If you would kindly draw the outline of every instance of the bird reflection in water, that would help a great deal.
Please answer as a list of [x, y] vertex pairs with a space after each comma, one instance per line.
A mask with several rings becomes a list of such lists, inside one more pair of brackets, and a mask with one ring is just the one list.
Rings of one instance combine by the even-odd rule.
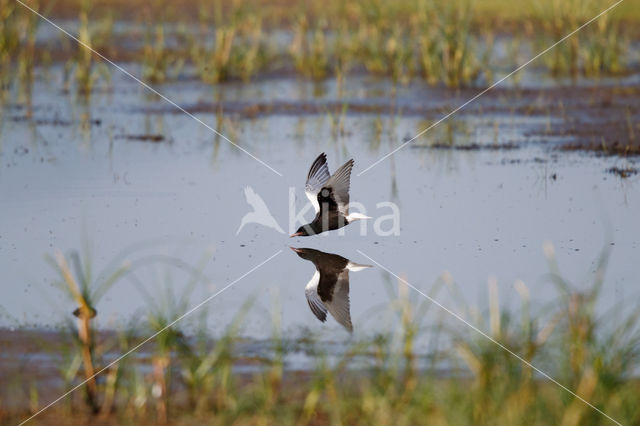
[[308, 248], [290, 248], [302, 258], [312, 262], [317, 269], [305, 289], [305, 294], [310, 308], [313, 313], [320, 321], [325, 322], [327, 317], [327, 312], [331, 314], [337, 322], [351, 333], [353, 329], [350, 314], [349, 289], [349, 271], [356, 272], [372, 266], [354, 263], [341, 256]]

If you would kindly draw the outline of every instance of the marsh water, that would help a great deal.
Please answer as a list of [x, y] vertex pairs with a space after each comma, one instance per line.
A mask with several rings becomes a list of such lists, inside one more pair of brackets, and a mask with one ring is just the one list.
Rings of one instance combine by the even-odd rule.
[[[602, 312], [637, 294], [637, 269], [640, 247], [638, 175], [623, 179], [607, 172], [612, 167], [626, 167], [632, 160], [555, 149], [572, 137], [545, 136], [544, 129], [561, 117], [530, 116], [514, 112], [461, 113], [448, 120], [358, 177], [359, 173], [444, 114], [426, 117], [411, 111], [413, 106], [456, 104], [463, 95], [444, 100], [441, 92], [419, 84], [395, 87], [387, 80], [358, 76], [348, 79], [341, 91], [334, 80], [316, 83], [286, 77], [208, 86], [189, 80], [158, 86], [158, 90], [281, 173], [281, 177], [122, 74], [114, 73], [110, 89], [96, 90], [86, 102], [62, 90], [62, 70], [53, 66], [32, 88], [32, 112], [26, 102], [10, 102], [3, 107], [0, 141], [0, 267], [3, 279], [0, 307], [0, 326], [44, 328], [60, 326], [77, 306], [52, 284], [57, 275], [44, 255], [75, 250], [91, 259], [94, 275], [116, 258], [136, 265], [134, 277], [120, 279], [97, 304], [99, 329], [112, 329], [142, 318], [153, 300], [176, 316], [230, 284], [226, 290], [206, 303], [207, 325], [213, 334], [222, 333], [248, 299], [255, 299], [246, 311], [240, 335], [257, 339], [272, 335], [275, 320], [289, 336], [313, 335], [331, 342], [352, 338], [332, 317], [322, 324], [309, 309], [303, 289], [314, 273], [314, 265], [299, 258], [289, 246], [314, 248], [375, 267], [350, 274], [350, 306], [355, 338], [396, 329], [399, 318], [393, 302], [400, 295], [418, 303], [430, 303], [371, 260], [379, 263], [452, 310], [466, 316], [471, 308], [486, 310], [489, 280], [496, 280], [501, 304], [518, 311], [522, 299], [514, 283], [525, 283], [536, 313], [558, 297], [543, 248], [552, 243], [563, 276], [580, 292], [591, 287], [598, 258], [605, 248], [611, 252], [598, 309]], [[308, 238], [288, 238], [290, 191], [295, 191], [296, 213], [305, 206], [304, 183], [310, 163], [322, 151], [326, 152], [331, 172], [351, 157], [355, 159], [350, 198], [362, 204], [372, 218], [364, 233], [358, 223], [348, 226], [342, 236], [335, 232]], [[242, 217], [251, 210], [243, 192], [248, 185], [260, 195], [285, 233], [256, 224], [248, 224], [237, 234]], [[385, 202], [398, 205], [399, 234], [381, 235], [374, 233], [375, 219], [391, 213]], [[385, 112], [358, 110], [343, 114], [337, 104], [385, 107]], [[434, 305], [423, 320], [427, 325], [449, 315]], [[181, 262], [203, 271], [192, 290], [187, 289], [192, 275]], [[251, 114], [253, 104], [274, 104], [273, 110]], [[245, 276], [246, 272], [275, 255], [270, 261]], [[182, 297], [187, 301], [184, 306], [169, 306]]]

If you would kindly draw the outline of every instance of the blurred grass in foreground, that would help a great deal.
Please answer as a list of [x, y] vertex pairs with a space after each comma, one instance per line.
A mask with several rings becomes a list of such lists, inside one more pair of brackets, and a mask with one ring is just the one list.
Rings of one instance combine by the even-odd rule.
[[[272, 336], [264, 341], [260, 353], [248, 358], [234, 349], [247, 340], [242, 337], [243, 318], [252, 306], [252, 300], [241, 306], [222, 337], [213, 338], [207, 324], [207, 307], [163, 332], [152, 342], [96, 378], [85, 400], [77, 392], [37, 418], [38, 423], [50, 424], [70, 420], [85, 422], [94, 417], [107, 422], [177, 424], [211, 423], [218, 424], [545, 424], [582, 425], [609, 424], [606, 418], [548, 380], [493, 343], [445, 314], [425, 325], [427, 309], [440, 314], [436, 307], [402, 284], [389, 283], [390, 309], [398, 316], [397, 330], [347, 343], [337, 354], [310, 334], [293, 340], [282, 335], [277, 298], [273, 309]], [[461, 302], [455, 310], [472, 323], [624, 425], [640, 423], [640, 324], [638, 303], [615, 306], [613, 310], [598, 315], [595, 308], [602, 290], [609, 253], [605, 250], [598, 260], [591, 284], [575, 286], [561, 275], [551, 245], [544, 246], [550, 265], [550, 279], [559, 291], [557, 301], [547, 307], [531, 307], [529, 288], [519, 281], [514, 285], [520, 297], [519, 306], [509, 309], [500, 305], [496, 282], [489, 280], [488, 310], [483, 313]], [[79, 331], [100, 316], [91, 295], [129, 277], [148, 303], [141, 320], [130, 324], [116, 332], [94, 336], [89, 353], [80, 331], [80, 344], [69, 347], [71, 364], [60, 372], [68, 389], [85, 379], [88, 363], [96, 370], [106, 363], [105, 355], [123, 353], [145, 337], [160, 330], [188, 308], [190, 291], [202, 277], [202, 265], [186, 269], [191, 277], [184, 292], [175, 293], [170, 273], [165, 273], [165, 291], [148, 292], [135, 271], [137, 265], [105, 270], [102, 280], [91, 280], [91, 260], [71, 257], [77, 271], [74, 278], [64, 257], [59, 254], [53, 263], [62, 275], [61, 289], [79, 306], [78, 323]], [[42, 387], [13, 382], [14, 397], [21, 395], [30, 403], [19, 409], [0, 403], [0, 421], [14, 423], [25, 418], [46, 402], [39, 397]], [[316, 362], [312, 369], [295, 371], [287, 368], [287, 355], [300, 350]], [[426, 335], [431, 343], [429, 351], [416, 350], [416, 337]], [[449, 286], [455, 298], [456, 286], [448, 279], [432, 287], [431, 293], [434, 298], [443, 284]], [[85, 374], [79, 373], [80, 362], [85, 362]]]

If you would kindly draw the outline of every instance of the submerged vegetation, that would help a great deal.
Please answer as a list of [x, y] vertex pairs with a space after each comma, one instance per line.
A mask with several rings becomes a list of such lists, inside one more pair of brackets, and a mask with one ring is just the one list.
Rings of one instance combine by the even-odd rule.
[[[51, 9], [47, 2], [28, 2], [32, 7], [51, 17], [75, 17], [79, 25], [73, 31], [80, 41], [115, 59], [121, 58], [142, 64], [142, 77], [153, 83], [161, 83], [182, 75], [195, 75], [203, 81], [212, 84], [231, 79], [249, 79], [261, 73], [279, 73], [294, 70], [303, 76], [315, 79], [335, 77], [341, 82], [351, 72], [367, 72], [387, 76], [401, 84], [418, 77], [431, 84], [441, 84], [451, 87], [489, 85], [495, 72], [513, 69], [522, 59], [515, 57], [507, 58], [507, 62], [495, 60], [495, 38], [516, 37], [518, 49], [530, 41], [532, 52], [543, 50], [605, 9], [611, 2], [594, 0], [584, 1], [538, 0], [518, 9], [502, 0], [483, 2], [468, 0], [443, 1], [431, 0], [388, 2], [377, 0], [359, 0], [345, 3], [331, 0], [321, 4], [292, 1], [266, 2], [255, 0], [248, 3], [236, 1], [197, 2], [193, 5], [156, 1], [148, 8], [136, 1], [105, 3], [95, 0], [64, 0]], [[35, 33], [41, 20], [17, 3], [3, 0], [0, 34], [0, 66], [5, 71], [12, 67], [23, 82], [31, 81], [34, 67], [69, 57], [68, 68], [73, 71], [78, 92], [90, 92], [97, 78], [106, 78], [104, 65], [87, 50], [65, 39], [61, 47], [54, 39], [36, 41]], [[638, 11], [622, 5], [623, 12], [614, 10], [551, 51], [539, 62], [555, 75], [585, 75], [621, 74], [636, 65], [631, 55], [631, 40], [639, 35], [633, 30], [640, 18]], [[115, 19], [147, 27], [141, 41], [137, 31], [113, 29]]]
[[[143, 279], [137, 276], [135, 263], [110, 267], [93, 280], [90, 261], [72, 254], [70, 262], [60, 253], [50, 260], [61, 276], [58, 287], [77, 305], [77, 344], [68, 346], [63, 338], [57, 338], [67, 353], [68, 365], [60, 370], [67, 391], [84, 382], [85, 399], [73, 395], [39, 415], [39, 422], [54, 423], [65, 415], [84, 420], [94, 416], [103, 420], [186, 424], [206, 420], [217, 423], [306, 424], [342, 423], [371, 424], [423, 423], [454, 424], [512, 424], [526, 421], [533, 424], [607, 424], [610, 420], [493, 342], [443, 312], [426, 299], [413, 297], [405, 283], [388, 281], [389, 305], [397, 320], [390, 331], [344, 342], [335, 354], [326, 345], [308, 333], [302, 338], [284, 337], [277, 304], [273, 306], [272, 337], [259, 342], [259, 356], [236, 349], [249, 341], [242, 337], [245, 315], [253, 306], [252, 300], [240, 307], [224, 333], [214, 336], [209, 330], [207, 306], [177, 324], [172, 323], [190, 308], [189, 297], [202, 277], [202, 267], [188, 268], [190, 278], [180, 295], [171, 289], [171, 273], [166, 273], [166, 290], [149, 292]], [[598, 314], [595, 307], [603, 290], [608, 251], [600, 255], [591, 284], [575, 286], [562, 277], [551, 246], [544, 247], [550, 266], [550, 281], [556, 285], [558, 298], [551, 306], [533, 306], [528, 286], [519, 281], [514, 285], [521, 299], [516, 309], [501, 308], [496, 282], [489, 279], [487, 311], [466, 306], [451, 279], [445, 276], [432, 287], [431, 296], [438, 300], [445, 288], [458, 299], [457, 312], [473, 325], [623, 425], [640, 422], [640, 382], [636, 376], [640, 365], [640, 311], [636, 303], [617, 307], [613, 312]], [[110, 287], [129, 280], [148, 303], [140, 320], [108, 333], [95, 330], [93, 323], [101, 314], [94, 306]], [[11, 388], [12, 395], [30, 402], [19, 409], [0, 404], [0, 420], [16, 422], [38, 411], [45, 402], [37, 387], [25, 387], [25, 380]], [[306, 352], [316, 364], [308, 370], [288, 369], [288, 356]], [[156, 338], [116, 364], [106, 364], [141, 343], [148, 335]], [[428, 348], [418, 348], [418, 338], [427, 336]], [[40, 352], [54, 351], [44, 345]]]

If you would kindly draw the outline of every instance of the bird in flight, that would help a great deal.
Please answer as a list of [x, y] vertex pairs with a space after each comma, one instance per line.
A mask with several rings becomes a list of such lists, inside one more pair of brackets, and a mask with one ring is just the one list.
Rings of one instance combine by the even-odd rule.
[[331, 314], [337, 322], [351, 333], [353, 329], [350, 314], [349, 289], [349, 271], [356, 272], [372, 266], [354, 263], [341, 256], [308, 248], [291, 248], [300, 257], [314, 263], [316, 271], [305, 288], [305, 294], [310, 308], [313, 313], [321, 322], [326, 322], [327, 312]]
[[285, 233], [271, 214], [264, 201], [249, 185], [244, 190], [246, 201], [254, 210], [248, 213], [242, 218], [241, 223], [236, 233], [237, 236], [247, 223], [257, 223], [274, 229], [280, 233]]
[[357, 220], [371, 218], [359, 213], [348, 213], [350, 177], [354, 162], [352, 158], [344, 164], [331, 176], [329, 172], [325, 153], [321, 153], [316, 159], [309, 170], [305, 188], [306, 195], [313, 205], [317, 215], [312, 222], [302, 226], [290, 237], [315, 235], [324, 232], [341, 228]]

